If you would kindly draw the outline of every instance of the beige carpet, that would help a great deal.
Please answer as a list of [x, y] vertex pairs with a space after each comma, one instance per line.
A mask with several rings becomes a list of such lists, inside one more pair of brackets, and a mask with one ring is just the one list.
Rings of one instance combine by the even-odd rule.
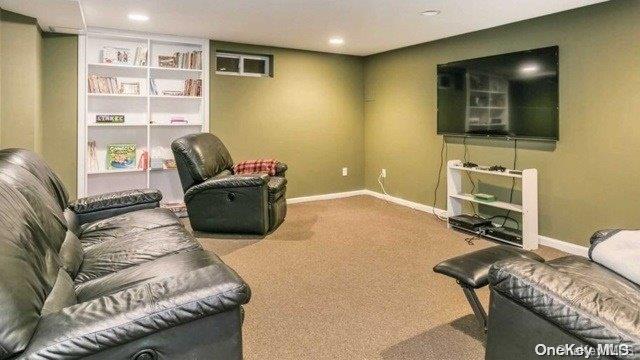
[[[243, 335], [245, 359], [265, 360], [270, 359], [484, 359], [484, 336], [462, 292], [453, 280], [432, 272], [432, 267], [441, 260], [493, 245], [485, 240], [475, 240], [471, 246], [464, 240], [467, 236], [447, 229], [445, 224], [430, 215], [366, 196], [290, 205], [286, 221], [276, 232], [262, 239], [229, 237], [224, 238], [196, 233], [204, 247], [217, 253], [249, 283], [252, 289], [252, 300], [247, 306]], [[548, 248], [542, 248], [537, 252], [546, 258], [561, 256], [561, 252]], [[483, 302], [488, 303], [488, 290], [479, 291]]]

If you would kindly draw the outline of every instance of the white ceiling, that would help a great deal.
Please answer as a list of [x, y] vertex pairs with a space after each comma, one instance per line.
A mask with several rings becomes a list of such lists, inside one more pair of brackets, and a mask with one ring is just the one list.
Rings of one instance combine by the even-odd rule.
[[[601, 2], [607, 0], [0, 0], [0, 7], [37, 18], [42, 28], [48, 32], [51, 26], [55, 31], [72, 32], [90, 27], [99, 27], [208, 38], [220, 40], [358, 55], [366, 55], [488, 28]], [[126, 16], [133, 12], [150, 16], [148, 22], [132, 22]], [[334, 36], [344, 37], [345, 43], [340, 46], [329, 45], [328, 39]], [[423, 16], [418, 13], [431, 9], [441, 10], [438, 16]]]

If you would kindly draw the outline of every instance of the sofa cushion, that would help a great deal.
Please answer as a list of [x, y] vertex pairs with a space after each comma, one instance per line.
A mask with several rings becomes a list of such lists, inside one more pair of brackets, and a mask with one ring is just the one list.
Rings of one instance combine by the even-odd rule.
[[77, 304], [77, 300], [75, 291], [73, 281], [67, 272], [59, 270], [57, 279], [51, 291], [44, 302], [41, 314], [43, 315], [59, 311], [64, 308]]
[[79, 223], [77, 215], [71, 210], [67, 208], [68, 209], [65, 209], [63, 213], [63, 217], [64, 217], [67, 229], [71, 231], [78, 236], [79, 236], [81, 232], [80, 227], [80, 223]]
[[286, 190], [287, 179], [283, 177], [275, 176], [271, 176], [269, 179], [267, 186], [268, 186], [268, 200], [270, 204], [272, 204], [281, 197], [285, 194]]
[[60, 210], [66, 209], [68, 202], [68, 194], [64, 186], [58, 177], [49, 167], [42, 157], [31, 151], [23, 149], [12, 148], [0, 150], [0, 163], [5, 164], [11, 164], [19, 166], [32, 174], [45, 186], [47, 194], [55, 198]]
[[27, 200], [14, 188], [0, 181], [0, 237], [0, 310], [0, 359], [5, 359], [22, 350], [27, 346], [40, 319], [40, 315], [44, 301], [56, 281], [60, 267], [59, 258], [46, 241], [47, 234], [40, 225], [38, 219]]
[[123, 236], [108, 239], [84, 248], [84, 258], [81, 268], [74, 280], [77, 284], [137, 265], [171, 254], [187, 250], [200, 249], [200, 246], [181, 224], [154, 228], [144, 231], [129, 233]]
[[84, 252], [81, 244], [78, 238], [73, 232], [68, 230], [66, 234], [66, 237], [60, 249], [59, 253], [61, 260], [63, 266], [66, 271], [71, 277], [75, 278], [83, 261], [84, 257]]
[[81, 231], [80, 240], [84, 247], [88, 247], [102, 242], [108, 240], [116, 239], [153, 229], [180, 224], [179, 219], [170, 210], [161, 208], [155, 208], [131, 212], [112, 217], [86, 224], [81, 227]]
[[10, 162], [0, 161], [0, 180], [21, 194], [29, 204], [38, 220], [39, 224], [48, 235], [44, 240], [48, 242], [56, 252], [59, 251], [61, 245], [64, 240], [67, 226], [62, 210], [59, 206], [56, 198], [50, 195], [45, 184], [33, 174], [23, 167]]
[[208, 266], [214, 264], [221, 264], [222, 262], [216, 254], [198, 249], [191, 251], [187, 251], [162, 257], [139, 265], [108, 274], [108, 275], [76, 285], [76, 292], [80, 301], [87, 301], [99, 297], [109, 295], [140, 284], [155, 281], [167, 277], [175, 276]]
[[573, 336], [593, 346], [608, 344], [617, 344], [629, 346], [636, 354], [640, 353], [640, 288], [628, 280], [585, 258], [577, 256], [569, 256], [542, 263], [528, 259], [516, 259], [497, 262], [490, 268], [490, 282], [493, 289], [559, 327]]

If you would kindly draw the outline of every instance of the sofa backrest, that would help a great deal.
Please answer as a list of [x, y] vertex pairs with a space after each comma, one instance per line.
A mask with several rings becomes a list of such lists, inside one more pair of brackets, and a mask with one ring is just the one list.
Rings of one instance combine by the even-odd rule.
[[0, 163], [6, 162], [14, 164], [24, 168], [38, 178], [46, 188], [50, 194], [56, 198], [60, 208], [64, 210], [68, 205], [68, 193], [65, 187], [58, 177], [47, 164], [42, 157], [29, 150], [16, 148], [0, 149]]
[[[6, 359], [24, 350], [29, 342], [40, 319], [44, 305], [53, 289], [58, 280], [61, 264], [58, 254], [52, 248], [48, 240], [48, 235], [31, 205], [21, 193], [3, 181], [0, 182], [0, 310], [0, 359]], [[75, 298], [75, 294], [63, 290], [65, 297]]]
[[172, 144], [172, 148], [182, 186], [185, 191], [193, 186], [202, 182], [212, 177], [225, 170], [231, 170], [233, 167], [233, 161], [229, 152], [219, 138], [210, 133], [198, 133], [189, 135], [176, 139]]

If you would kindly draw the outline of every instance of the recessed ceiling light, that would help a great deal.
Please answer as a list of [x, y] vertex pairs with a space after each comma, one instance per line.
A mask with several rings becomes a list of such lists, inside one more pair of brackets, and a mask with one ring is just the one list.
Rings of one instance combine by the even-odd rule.
[[434, 16], [439, 14], [442, 12], [439, 10], [426, 10], [421, 12], [420, 15], [427, 16]]
[[128, 15], [128, 18], [133, 21], [147, 21], [149, 20], [149, 16], [141, 14], [138, 14], [132, 13]]
[[340, 45], [344, 44], [344, 39], [340, 37], [333, 37], [329, 39], [329, 43], [333, 45]]

